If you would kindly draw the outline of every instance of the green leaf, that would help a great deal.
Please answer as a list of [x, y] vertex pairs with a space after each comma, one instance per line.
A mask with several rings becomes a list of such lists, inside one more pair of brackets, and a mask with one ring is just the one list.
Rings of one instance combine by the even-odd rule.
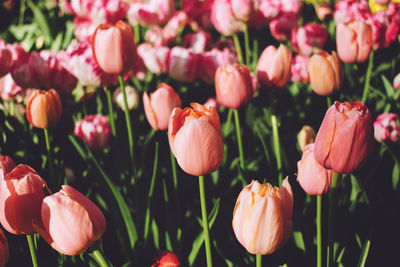
[[368, 238], [364, 243], [361, 255], [360, 256], [357, 266], [358, 267], [364, 267], [366, 262], [367, 257], [369, 252], [370, 246], [371, 241]]
[[386, 91], [387, 96], [391, 99], [393, 98], [394, 94], [394, 89], [392, 85], [384, 75], [381, 75], [381, 77], [384, 87]]
[[153, 239], [155, 248], [158, 250], [159, 250], [159, 234], [158, 227], [154, 219], [153, 218], [151, 226]]
[[34, 15], [34, 19], [41, 31], [44, 36], [46, 44], [49, 45], [52, 43], [52, 37], [48, 21], [47, 21], [46, 17], [43, 13], [40, 8], [39, 8], [31, 1], [27, 1], [28, 6], [29, 6], [32, 11]]
[[396, 190], [398, 186], [400, 178], [400, 163], [397, 161], [395, 161], [395, 162], [392, 174], [392, 185], [394, 190]]
[[51, 50], [55, 52], [60, 50], [62, 42], [63, 37], [63, 33], [61, 32], [59, 32], [56, 37], [53, 43], [52, 42]]
[[301, 250], [305, 252], [306, 252], [306, 249], [304, 241], [302, 234], [302, 232], [298, 231], [293, 231], [293, 238], [296, 246]]

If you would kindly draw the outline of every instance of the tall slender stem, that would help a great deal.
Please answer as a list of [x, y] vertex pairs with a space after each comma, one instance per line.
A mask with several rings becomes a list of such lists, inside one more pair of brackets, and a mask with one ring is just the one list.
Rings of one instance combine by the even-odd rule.
[[331, 105], [332, 102], [331, 97], [329, 96], [327, 96], [326, 101], [327, 99], [327, 103], [328, 109], [332, 104]]
[[99, 249], [95, 249], [92, 253], [89, 254], [97, 263], [100, 267], [109, 267], [109, 265], [103, 254]]
[[317, 267], [322, 267], [322, 233], [321, 226], [322, 228], [321, 219], [321, 214], [322, 202], [322, 198], [321, 194], [316, 196], [317, 200], [316, 214], [317, 224]]
[[22, 25], [23, 23], [25, 12], [26, 5], [25, 4], [25, 0], [21, 0], [20, 3], [19, 18], [18, 25]]
[[205, 242], [205, 246], [207, 263], [207, 267], [212, 267], [212, 263], [211, 244], [210, 239], [208, 222], [206, 206], [205, 193], [204, 182], [204, 178], [203, 176], [199, 176], [199, 188], [200, 194], [201, 210], [202, 214], [203, 232]]
[[88, 114], [87, 109], [87, 93], [86, 86], [82, 85], [83, 93], [84, 93], [83, 106], [83, 114], [86, 116]]
[[240, 127], [239, 115], [237, 109], [234, 109], [235, 122], [237, 138], [240, 161], [240, 164], [241, 170], [244, 170], [244, 158], [243, 151], [242, 140], [240, 130], [241, 130]]
[[256, 257], [256, 267], [262, 267], [262, 255], [261, 254], [257, 254]]
[[241, 47], [239, 39], [237, 34], [234, 34], [233, 37], [236, 50], [238, 55], [238, 59], [240, 64], [243, 64], [243, 59]]
[[130, 158], [133, 171], [132, 175], [133, 175], [134, 178], [136, 174], [136, 170], [134, 158], [134, 147], [132, 129], [131, 123], [130, 114], [128, 106], [126, 92], [122, 75], [119, 75], [118, 77], [120, 85], [121, 90], [123, 94], [124, 110], [128, 135], [129, 147]]
[[282, 161], [280, 147], [280, 143], [278, 127], [277, 119], [275, 115], [273, 113], [271, 116], [272, 127], [273, 129], [273, 138], [274, 150], [276, 158], [277, 170], [278, 170], [279, 184], [280, 186], [282, 183], [283, 178], [282, 167]]
[[366, 76], [365, 83], [363, 91], [362, 100], [363, 103], [367, 103], [366, 102], [368, 96], [370, 81], [373, 64], [374, 55], [374, 51], [372, 50], [370, 54], [368, 64]]
[[46, 147], [48, 156], [47, 159], [48, 160], [50, 175], [52, 184], [55, 188], [57, 185], [55, 178], [53, 166], [53, 161], [52, 152], [50, 144], [49, 133], [48, 135], [48, 131], [45, 127], [44, 131]]
[[105, 87], [106, 94], [107, 98], [108, 107], [109, 115], [109, 120], [111, 127], [112, 136], [115, 137], [116, 137], [116, 130], [114, 114], [112, 100], [111, 91], [109, 90]]
[[244, 23], [244, 33], [245, 51], [245, 64], [249, 66], [250, 64], [250, 58], [251, 52], [249, 42], [249, 36], [248, 27], [246, 23]]
[[26, 235], [30, 251], [32, 262], [32, 263], [34, 267], [38, 267], [37, 259], [36, 254], [36, 250], [33, 239], [33, 235]]
[[334, 214], [335, 216], [334, 209], [334, 203], [335, 203], [334, 199], [336, 187], [339, 178], [339, 174], [335, 172], [333, 174], [332, 181], [331, 190], [329, 194], [329, 200], [328, 221], [328, 238], [327, 243], [328, 241], [327, 250], [327, 267], [329, 267], [332, 262], [332, 265], [334, 261], [333, 252], [333, 236], [334, 228], [333, 230], [334, 222]]
[[136, 44], [140, 43], [140, 26], [138, 23], [133, 26], [135, 42]]

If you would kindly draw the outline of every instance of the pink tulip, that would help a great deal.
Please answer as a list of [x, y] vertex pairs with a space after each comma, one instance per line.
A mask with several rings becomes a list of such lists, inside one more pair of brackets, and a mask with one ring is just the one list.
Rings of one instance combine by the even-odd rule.
[[21, 164], [16, 167], [4, 177], [2, 171], [0, 171], [0, 221], [2, 225], [8, 232], [19, 235], [22, 234], [30, 234], [37, 233], [33, 225], [41, 225], [40, 210], [43, 198], [45, 197], [44, 191], [44, 187], [48, 188], [46, 182], [29, 166]]
[[203, 31], [199, 31], [199, 32], [188, 34], [185, 35], [184, 41], [183, 43], [185, 47], [191, 48], [192, 51], [196, 53], [202, 53], [206, 51], [210, 47], [211, 43], [211, 37], [210, 33]]
[[291, 39], [294, 49], [304, 56], [311, 56], [311, 55], [324, 47], [329, 37], [329, 33], [327, 29], [323, 25], [315, 23], [307, 23], [306, 25], [296, 28], [292, 31], [292, 35]]
[[246, 65], [241, 65], [237, 63], [220, 66], [217, 70], [215, 76], [215, 84], [216, 96], [218, 103], [226, 107], [236, 109], [242, 105], [246, 103], [252, 98], [254, 90], [253, 89], [253, 84], [250, 72]]
[[179, 106], [173, 110], [169, 120], [168, 131], [169, 142], [171, 149], [177, 160], [180, 167], [186, 172], [195, 176], [205, 175], [217, 170], [222, 162], [223, 156], [223, 144], [221, 128], [219, 117], [217, 112], [213, 107], [207, 108], [199, 103], [191, 103], [192, 108], [188, 107], [182, 110]]
[[168, 70], [169, 76], [176, 80], [183, 82], [192, 82], [198, 77], [199, 73], [199, 69], [198, 65], [199, 65], [200, 56], [189, 49], [181, 47], [176, 46], [171, 49], [169, 59], [169, 63]]
[[291, 68], [292, 52], [285, 45], [281, 44], [277, 50], [273, 45], [271, 45], [264, 49], [258, 61], [256, 69], [258, 81], [262, 84], [269, 86], [283, 87], [289, 82], [291, 73]]
[[392, 43], [395, 42], [400, 31], [400, 3], [390, 3], [387, 10], [382, 10], [375, 14], [372, 18], [373, 35], [374, 43], [373, 48], [376, 49], [387, 47]]
[[217, 100], [215, 99], [217, 98], [211, 97], [209, 98], [208, 98], [206, 102], [204, 104], [205, 107], [208, 108], [212, 107], [216, 110], [218, 111], [219, 107], [219, 104]]
[[211, 21], [211, 11], [214, 0], [183, 0], [182, 3], [182, 9], [188, 16], [194, 20], [204, 29], [205, 29], [209, 30], [213, 28], [213, 25]]
[[336, 28], [336, 39], [338, 56], [343, 62], [348, 63], [363, 62], [367, 60], [372, 49], [373, 42], [372, 27], [368, 23], [360, 21], [352, 21], [345, 24], [339, 23]]
[[[0, 78], [10, 72], [13, 64], [12, 55], [8, 48], [0, 46]], [[0, 41], [2, 41], [1, 38]]]
[[183, 11], [176, 11], [173, 16], [167, 23], [162, 30], [162, 35], [163, 45], [169, 45], [175, 44], [178, 38], [178, 36], [180, 36], [182, 32], [185, 28], [189, 28], [193, 31], [197, 31], [199, 27], [199, 25]]
[[9, 259], [9, 248], [7, 239], [4, 234], [2, 230], [0, 230], [0, 266], [3, 267], [5, 266]]
[[373, 141], [374, 132], [372, 118], [371, 114], [367, 107], [361, 102], [347, 102], [341, 103], [336, 101], [327, 111], [316, 137], [314, 153], [317, 160], [324, 168], [333, 170], [338, 173], [349, 173], [360, 167], [365, 161], [372, 150], [374, 142]]
[[359, 1], [357, 0], [341, 0], [336, 2], [335, 6], [334, 19], [336, 24], [348, 22], [352, 20], [362, 21], [366, 21], [370, 20], [372, 15], [369, 8], [368, 1], [364, 0]]
[[78, 17], [75, 17], [73, 21], [74, 23], [74, 34], [77, 39], [79, 42], [90, 41], [90, 39], [94, 32], [97, 27], [90, 19]]
[[273, 19], [269, 25], [272, 36], [279, 41], [288, 40], [292, 39], [291, 38], [291, 33], [294, 28], [297, 27], [298, 23], [298, 17], [295, 13], [289, 12], [287, 13], [283, 13], [277, 17]]
[[308, 69], [307, 71], [307, 66], [310, 60], [310, 58], [297, 54], [293, 59], [291, 65], [291, 80], [300, 83], [308, 83], [310, 79], [309, 78]]
[[281, 11], [281, 2], [277, 0], [259, 0], [259, 9], [263, 15], [263, 16], [269, 20], [271, 20], [277, 17]]
[[214, 3], [212, 7], [211, 14], [211, 20], [214, 26], [220, 34], [227, 35], [232, 35], [243, 31], [244, 27], [243, 22], [235, 18], [232, 12], [231, 5], [231, 0], [214, 0]]
[[104, 216], [100, 209], [89, 199], [71, 186], [67, 185], [63, 185], [60, 191], [44, 198], [41, 208], [41, 218], [43, 222], [44, 230], [40, 232], [41, 236], [57, 251], [64, 254], [73, 256], [81, 253], [88, 249], [91, 245], [103, 235], [106, 227], [106, 221]]
[[14, 161], [8, 156], [2, 155], [0, 155], [0, 170], [2, 170], [5, 177], [5, 175], [6, 175], [14, 169], [15, 165]]
[[164, 25], [172, 16], [175, 10], [175, 0], [150, 0], [146, 2], [134, 2], [129, 5], [128, 15], [129, 23], [133, 25], [139, 24], [143, 26], [158, 25]]
[[10, 73], [0, 78], [0, 95], [1, 99], [6, 101], [9, 100], [15, 99], [15, 97], [23, 92], [23, 89], [14, 82]]
[[137, 48], [138, 55], [143, 61], [146, 68], [153, 73], [156, 74], [166, 73], [168, 69], [169, 62], [170, 48], [166, 46], [154, 46], [149, 43], [140, 43]]
[[231, 8], [233, 15], [236, 19], [244, 22], [248, 22], [252, 17], [254, 17], [258, 8], [258, 0], [230, 0], [231, 2]]
[[158, 130], [164, 130], [168, 129], [168, 124], [169, 120], [172, 110], [176, 107], [181, 107], [181, 101], [179, 97], [173, 89], [173, 88], [166, 84], [162, 82], [158, 87], [155, 92], [151, 93], [149, 97], [146, 91], [143, 95], [143, 102], [144, 106], [145, 114], [149, 123], [153, 129]]
[[34, 54], [29, 54], [23, 59], [14, 62], [13, 69], [11, 73], [14, 80], [17, 84], [23, 88], [44, 88], [49, 78], [49, 72], [47, 64], [44, 59], [41, 58], [39, 53], [32, 53]]
[[105, 116], [97, 114], [87, 116], [83, 119], [76, 122], [74, 130], [75, 135], [84, 140], [88, 144], [91, 149], [97, 150], [102, 149], [108, 146], [109, 141], [110, 137], [110, 127]]
[[305, 147], [301, 160], [297, 162], [298, 172], [298, 180], [300, 185], [307, 194], [314, 195], [320, 195], [325, 194], [329, 192], [331, 187], [333, 171], [332, 170], [328, 170], [321, 166], [315, 158], [314, 153], [314, 144], [310, 144]]
[[237, 200], [233, 213], [233, 218], [232, 225], [235, 235], [238, 240], [246, 249], [249, 253], [263, 255], [272, 253], [281, 247], [287, 242], [291, 235], [293, 225], [292, 221], [293, 201], [293, 195], [292, 190], [287, 177], [283, 182], [281, 188], [273, 187], [268, 183], [262, 184], [254, 180], [241, 191]]
[[386, 142], [399, 143], [400, 141], [400, 126], [398, 121], [399, 119], [399, 115], [394, 113], [381, 113], [377, 118], [373, 125], [374, 125], [374, 133], [375, 139], [379, 142]]

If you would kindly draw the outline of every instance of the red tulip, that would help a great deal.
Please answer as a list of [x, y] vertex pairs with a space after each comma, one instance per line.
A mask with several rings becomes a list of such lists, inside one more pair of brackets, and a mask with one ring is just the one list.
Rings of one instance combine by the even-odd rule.
[[110, 137], [111, 131], [109, 124], [105, 116], [98, 114], [94, 114], [96, 115], [91, 115], [87, 116], [80, 120], [75, 123], [74, 131], [75, 135], [84, 140], [88, 144], [91, 149], [98, 150], [103, 149], [108, 146]]
[[3, 232], [3, 231], [0, 230], [0, 267], [4, 267], [8, 261], [9, 259], [9, 249], [8, 242]]
[[217, 101], [222, 105], [229, 108], [237, 109], [243, 104], [247, 103], [252, 97], [254, 92], [252, 78], [249, 70], [246, 65], [241, 65], [237, 63], [233, 63], [218, 67], [215, 76], [215, 86]]
[[62, 115], [62, 107], [59, 95], [54, 89], [48, 91], [38, 90], [33, 93], [30, 98], [26, 108], [26, 115], [29, 123], [35, 127], [46, 129], [51, 127], [57, 123], [60, 119]]
[[374, 133], [372, 117], [367, 107], [361, 102], [347, 102], [341, 103], [336, 101], [327, 111], [316, 137], [314, 154], [317, 160], [324, 168], [333, 170], [338, 173], [349, 173], [357, 169], [366, 159], [372, 150], [374, 142]]
[[188, 107], [184, 109], [177, 107], [173, 110], [169, 120], [168, 131], [169, 143], [172, 151], [177, 159], [178, 163], [183, 170], [188, 173], [195, 176], [205, 175], [217, 170], [222, 162], [223, 156], [223, 142], [220, 122], [218, 114], [214, 107], [207, 108], [201, 104], [195, 103], [191, 103], [192, 108]]
[[169, 120], [172, 110], [176, 107], [181, 107], [181, 101], [179, 97], [173, 89], [173, 88], [166, 84], [163, 83], [158, 86], [157, 90], [148, 96], [147, 92], [144, 92], [143, 97], [143, 101], [146, 117], [149, 123], [153, 129], [158, 130], [164, 130], [168, 129], [168, 124]]
[[105, 73], [114, 74], [124, 74], [134, 67], [137, 55], [136, 54], [136, 46], [133, 34], [130, 25], [122, 21], [118, 21], [115, 26], [108, 24], [102, 24], [96, 28], [92, 38], [92, 49], [94, 58], [100, 67]]
[[[10, 72], [13, 64], [12, 55], [10, 51], [5, 47], [1, 47], [0, 45], [0, 77], [4, 76], [5, 75]], [[1, 39], [0, 41], [2, 41]], [[0, 44], [1, 46], [1, 42]]]
[[181, 263], [180, 262], [178, 257], [174, 252], [168, 251], [160, 251], [157, 260], [156, 258], [156, 263], [155, 263], [150, 267], [179, 267]]
[[2, 170], [4, 175], [8, 174], [11, 170], [12, 171], [15, 166], [15, 165], [11, 157], [3, 155], [0, 155], [0, 169]]
[[32, 234], [36, 232], [33, 225], [41, 225], [40, 212], [42, 201], [45, 196], [43, 187], [47, 187], [46, 182], [29, 166], [21, 164], [16, 167], [4, 177], [0, 170], [0, 221], [3, 227], [9, 232], [15, 234]]

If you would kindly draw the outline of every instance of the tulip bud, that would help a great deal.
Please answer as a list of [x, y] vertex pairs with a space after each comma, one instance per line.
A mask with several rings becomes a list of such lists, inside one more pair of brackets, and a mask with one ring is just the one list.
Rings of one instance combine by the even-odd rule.
[[399, 115], [398, 115], [394, 113], [381, 113], [377, 118], [373, 125], [374, 125], [374, 133], [375, 139], [379, 142], [388, 142], [399, 143], [400, 141], [400, 128], [398, 120], [399, 120]]
[[[130, 86], [126, 86], [125, 88], [128, 106], [128, 109], [131, 110], [137, 109], [139, 105], [139, 95], [136, 89]], [[120, 88], [118, 88], [114, 91], [113, 96], [113, 100], [124, 112], [125, 108], [123, 100], [123, 96], [122, 92]]]
[[105, 116], [97, 114], [87, 116], [82, 120], [77, 121], [75, 124], [74, 132], [76, 136], [87, 142], [90, 148], [97, 150], [102, 149], [108, 146], [109, 141], [110, 137], [110, 127]]
[[133, 68], [136, 60], [136, 47], [134, 37], [130, 25], [122, 21], [118, 21], [115, 26], [108, 24], [102, 24], [96, 28], [92, 38], [92, 46], [93, 56], [100, 67], [105, 73], [114, 74], [124, 74]]
[[160, 251], [157, 260], [156, 258], [156, 262], [150, 267], [179, 267], [181, 263], [180, 262], [178, 257], [174, 252], [168, 251]]
[[282, 44], [281, 44], [278, 49], [271, 45], [264, 49], [260, 57], [256, 68], [257, 74], [257, 78], [260, 83], [268, 86], [272, 86], [283, 87], [289, 82], [291, 73], [291, 67], [292, 53], [289, 48]]
[[355, 20], [344, 24], [342, 23], [337, 24], [336, 33], [337, 50], [339, 57], [343, 62], [348, 63], [363, 62], [367, 60], [369, 56], [372, 49], [373, 42], [372, 27], [367, 22], [359, 21], [355, 21]]
[[246, 65], [241, 65], [237, 63], [232, 64], [227, 64], [223, 66], [218, 67], [215, 77], [215, 83], [216, 97], [218, 102], [222, 105], [229, 108], [237, 109], [242, 105], [246, 103], [252, 98], [253, 94], [253, 87], [252, 78], [250, 74], [250, 71]]
[[1, 155], [0, 156], [0, 169], [2, 170], [4, 175], [8, 174], [8, 173], [14, 169], [15, 165], [13, 161], [9, 156]]
[[169, 120], [168, 131], [169, 143], [172, 151], [177, 159], [178, 163], [183, 170], [188, 173], [195, 176], [205, 175], [217, 170], [222, 162], [223, 156], [223, 143], [221, 127], [219, 117], [217, 112], [213, 107], [207, 108], [199, 103], [191, 103], [192, 108], [188, 107], [184, 109], [177, 107], [173, 110]]
[[343, 71], [342, 66], [336, 52], [332, 51], [332, 55], [330, 55], [325, 51], [320, 51], [312, 56], [307, 66], [311, 86], [314, 92], [319, 95], [324, 96], [330, 95], [335, 92], [339, 90], [343, 81]]
[[45, 197], [44, 191], [44, 187], [47, 187], [46, 182], [29, 166], [21, 164], [16, 167], [4, 177], [2, 172], [0, 169], [0, 221], [2, 225], [8, 232], [19, 235], [20, 234], [32, 234], [36, 232], [33, 225], [41, 225], [40, 210], [43, 198]]
[[103, 235], [106, 227], [106, 221], [104, 216], [100, 209], [90, 200], [84, 195], [69, 185], [63, 185], [60, 191], [44, 198], [41, 208], [41, 217], [43, 224], [45, 230], [40, 233], [43, 238], [56, 250], [61, 253], [72, 256], [80, 254], [86, 250], [97, 240]]
[[149, 97], [146, 91], [143, 95], [143, 101], [145, 113], [147, 119], [152, 128], [156, 130], [164, 130], [168, 129], [168, 124], [169, 120], [172, 110], [176, 107], [181, 107], [181, 101], [179, 97], [173, 89], [173, 88], [166, 84], [162, 82], [158, 87], [155, 92], [151, 93]]
[[311, 126], [305, 125], [304, 125], [300, 131], [297, 136], [297, 140], [300, 148], [303, 153], [305, 148], [308, 144], [314, 143], [316, 135], [315, 131], [314, 130]]
[[298, 172], [298, 180], [300, 185], [307, 194], [314, 195], [319, 195], [329, 193], [331, 188], [333, 172], [332, 170], [328, 170], [321, 166], [315, 158], [314, 151], [314, 144], [310, 144], [305, 147], [301, 160], [297, 162]]
[[341, 103], [336, 101], [327, 111], [316, 137], [314, 154], [317, 160], [324, 168], [331, 169], [337, 173], [349, 173], [355, 170], [363, 164], [372, 150], [374, 142], [374, 132], [372, 118], [368, 108], [361, 102], [347, 102]]
[[8, 261], [9, 259], [9, 248], [7, 239], [4, 234], [3, 231], [0, 230], [0, 267], [4, 267]]
[[292, 221], [293, 199], [293, 195], [292, 190], [287, 178], [285, 178], [280, 188], [274, 187], [268, 183], [262, 184], [254, 180], [241, 191], [237, 200], [233, 213], [233, 218], [232, 225], [235, 235], [238, 240], [250, 253], [255, 254], [263, 255], [272, 253], [281, 247], [287, 242], [291, 235], [293, 225]]
[[40, 128], [45, 129], [49, 128], [56, 124], [60, 119], [62, 115], [62, 107], [59, 95], [54, 89], [48, 91], [38, 90], [33, 93], [30, 98], [26, 108], [26, 115], [29, 122], [32, 126]]

